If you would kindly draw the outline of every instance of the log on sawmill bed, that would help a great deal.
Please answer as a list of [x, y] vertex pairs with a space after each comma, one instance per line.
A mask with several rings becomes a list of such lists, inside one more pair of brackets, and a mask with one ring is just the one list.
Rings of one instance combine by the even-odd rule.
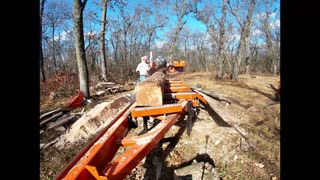
[[60, 112], [62, 109], [63, 108], [60, 108], [53, 110], [49, 112], [45, 113], [40, 116], [40, 120], [47, 116], [52, 115], [52, 114]]
[[59, 112], [44, 120], [40, 122], [40, 127], [46, 124], [51, 121], [52, 121], [56, 118], [61, 117], [59, 116], [63, 115], [63, 112], [59, 111], [61, 112]]
[[135, 87], [135, 93], [136, 105], [139, 106], [158, 106], [163, 105], [164, 88], [165, 78], [164, 74], [161, 72], [155, 72], [152, 76], [148, 77], [145, 81], [137, 83]]
[[58, 127], [67, 123], [75, 117], [74, 113], [73, 115], [68, 115], [57, 120], [52, 124], [49, 126], [48, 125], [48, 129], [50, 129]]

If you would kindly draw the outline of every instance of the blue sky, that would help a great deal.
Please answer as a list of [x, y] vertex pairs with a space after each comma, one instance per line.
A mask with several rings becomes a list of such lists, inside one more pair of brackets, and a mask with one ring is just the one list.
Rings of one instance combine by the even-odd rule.
[[[186, 17], [187, 21], [187, 22], [184, 27], [185, 28], [192, 32], [200, 32], [204, 33], [206, 32], [206, 28], [204, 24], [198, 21], [193, 17], [193, 12]], [[157, 41], [166, 41], [165, 35], [166, 31], [168, 31], [176, 21], [176, 17], [173, 15], [169, 15], [170, 19], [170, 25], [164, 28], [162, 31], [158, 32], [158, 35], [161, 39]], [[140, 3], [145, 4], [150, 1], [146, 0], [127, 0], [127, 5], [126, 9], [130, 12], [128, 13], [133, 13], [134, 10], [136, 6]], [[96, 12], [99, 18], [100, 18], [101, 11], [101, 7], [94, 5], [93, 4], [93, 0], [88, 0], [85, 10], [86, 11], [92, 10]], [[107, 19], [111, 17], [112, 16], [116, 16], [118, 12], [117, 10], [113, 10], [108, 9], [107, 14]], [[99, 23], [93, 24], [95, 23], [91, 23], [92, 25], [93, 26], [89, 27], [98, 32], [100, 31], [100, 25]], [[271, 21], [273, 21], [270, 23], [280, 24], [279, 17], [272, 17]], [[259, 34], [259, 31], [255, 30], [253, 26], [252, 32], [253, 31], [257, 34]], [[278, 8], [279, 8], [280, 4], [279, 3], [272, 6]], [[69, 2], [72, 9], [72, 5], [73, 1], [71, 0]], [[55, 1], [60, 1], [58, 0], [49, 0], [46, 2]], [[85, 29], [85, 33], [89, 31], [88, 29]], [[57, 35], [62, 32], [61, 31], [56, 34]], [[97, 2], [101, 2], [100, 0]]]

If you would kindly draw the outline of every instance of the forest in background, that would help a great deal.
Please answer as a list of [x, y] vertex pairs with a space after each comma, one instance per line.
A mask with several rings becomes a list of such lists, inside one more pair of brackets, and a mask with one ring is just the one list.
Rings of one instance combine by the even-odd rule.
[[[138, 1], [133, 5], [123, 0], [76, 0], [72, 1], [62, 0], [40, 0], [40, 6], [41, 34], [40, 79], [44, 88], [46, 82], [55, 77], [67, 74], [67, 78], [76, 77], [71, 80], [64, 80], [68, 82], [80, 83], [80, 89], [89, 97], [89, 82], [101, 80], [123, 82], [138, 79], [138, 75], [135, 71], [137, 65], [141, 60], [141, 56], [148, 55], [151, 50], [154, 56], [163, 56], [168, 60], [185, 59], [188, 64], [185, 71], [196, 72], [210, 72], [216, 79], [228, 79], [237, 80], [239, 74], [262, 74], [280, 74], [280, 5], [278, 0], [221, 0], [217, 1], [203, 0], [152, 0], [143, 2]], [[192, 20], [200, 22], [205, 28], [204, 32], [192, 30], [186, 23]]]

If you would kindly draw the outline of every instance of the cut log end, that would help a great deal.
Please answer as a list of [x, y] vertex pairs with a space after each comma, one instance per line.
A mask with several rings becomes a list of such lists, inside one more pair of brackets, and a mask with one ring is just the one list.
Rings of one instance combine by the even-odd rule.
[[144, 81], [136, 84], [135, 91], [136, 105], [139, 106], [156, 106], [163, 105], [164, 89], [165, 78], [164, 74], [160, 72], [156, 72], [151, 76]]

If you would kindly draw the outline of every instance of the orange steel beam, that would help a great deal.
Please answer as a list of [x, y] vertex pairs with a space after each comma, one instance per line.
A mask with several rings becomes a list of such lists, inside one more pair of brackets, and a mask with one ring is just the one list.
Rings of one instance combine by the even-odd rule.
[[191, 89], [191, 87], [187, 85], [183, 84], [171, 84], [165, 88], [186, 88]]
[[126, 112], [122, 114], [122, 116], [108, 129], [109, 130], [102, 135], [91, 147], [73, 167], [63, 179], [65, 180], [84, 179], [91, 179], [96, 175], [92, 173], [92, 167], [89, 171], [87, 166], [94, 166], [98, 174], [103, 169], [104, 169], [107, 163], [110, 162], [116, 153], [120, 146], [116, 144], [117, 138], [122, 138], [126, 136], [129, 130], [128, 117], [132, 108], [135, 107], [135, 102]]
[[175, 99], [179, 99], [192, 100], [196, 98], [198, 94], [199, 93], [191, 92], [184, 92], [182, 93], [165, 93], [164, 95], [165, 99], [171, 99], [169, 98]]
[[139, 117], [150, 116], [166, 114], [181, 112], [186, 105], [187, 101], [182, 102], [184, 103], [178, 104], [171, 104], [159, 106], [149, 107], [142, 107], [134, 108], [131, 110], [131, 114], [133, 118]]
[[144, 135], [125, 138], [120, 142], [123, 144], [129, 144], [126, 142], [129, 142], [131, 146], [130, 149], [126, 150], [123, 154], [119, 155], [116, 159], [111, 162], [104, 171], [104, 175], [110, 180], [117, 179], [123, 179], [126, 175], [130, 173], [133, 168], [151, 151], [155, 145], [157, 145], [164, 136], [169, 129], [174, 125], [179, 118], [182, 113], [178, 113], [174, 114], [171, 114], [167, 116], [166, 120], [161, 121], [157, 126]]
[[[202, 97], [199, 93], [198, 96], [199, 100], [206, 104], [208, 104], [208, 103], [205, 99], [204, 97], [203, 99], [203, 95]], [[200, 91], [196, 90], [193, 90], [193, 91], [198, 93]]]
[[78, 161], [82, 158], [85, 153], [89, 151], [89, 150], [92, 146], [95, 143], [101, 138], [114, 123], [125, 113], [130, 109], [134, 107], [135, 105], [132, 101], [127, 107], [114, 118], [101, 132], [91, 141], [90, 142], [86, 147], [82, 149], [78, 155], [74, 158], [73, 159], [61, 172], [57, 175], [55, 179], [58, 180], [62, 179], [63, 177], [67, 175], [67, 174], [73, 166], [75, 166]]
[[191, 90], [192, 89], [185, 87], [171, 87], [169, 88], [164, 88], [164, 92], [185, 92], [189, 90], [190, 92]]
[[166, 81], [166, 84], [170, 85], [174, 84], [175, 85], [180, 85], [184, 84], [180, 81]]
[[167, 82], [172, 83], [183, 83], [179, 80], [169, 80], [171, 79], [167, 80]]
[[[182, 93], [165, 93], [164, 95], [165, 99], [178, 99], [193, 100], [198, 99], [204, 103], [207, 104], [207, 101], [199, 94], [195, 92], [186, 92]], [[198, 105], [193, 105], [194, 107]]]
[[98, 180], [108, 180], [106, 177], [102, 176], [99, 175], [97, 170], [96, 167], [87, 165], [84, 167]]

